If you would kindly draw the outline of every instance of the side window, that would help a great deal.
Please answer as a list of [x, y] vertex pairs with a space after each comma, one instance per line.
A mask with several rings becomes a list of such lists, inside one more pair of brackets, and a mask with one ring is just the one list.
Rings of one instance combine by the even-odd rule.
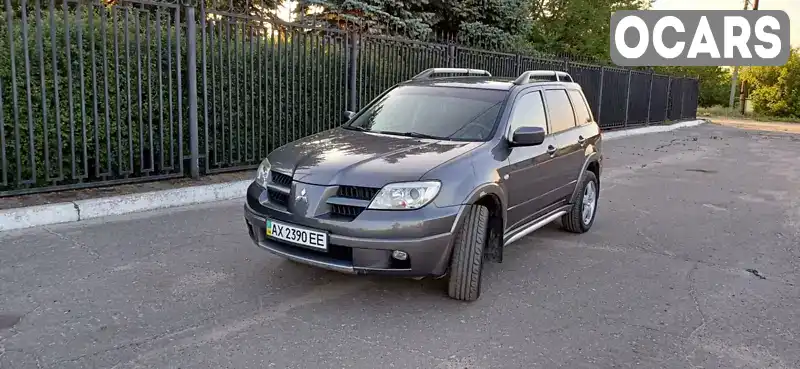
[[567, 130], [576, 126], [576, 124], [572, 106], [567, 95], [566, 90], [560, 89], [556, 90], [548, 90], [544, 92], [547, 100], [547, 107], [551, 121], [551, 125], [553, 133]]
[[591, 115], [588, 109], [588, 106], [584, 97], [579, 91], [575, 90], [569, 90], [568, 93], [571, 99], [577, 118], [577, 124], [582, 125], [587, 123], [591, 121]]
[[547, 133], [547, 122], [541, 92], [535, 91], [522, 96], [515, 103], [510, 121], [510, 132], [513, 133], [517, 128], [525, 126], [532, 127], [542, 127]]

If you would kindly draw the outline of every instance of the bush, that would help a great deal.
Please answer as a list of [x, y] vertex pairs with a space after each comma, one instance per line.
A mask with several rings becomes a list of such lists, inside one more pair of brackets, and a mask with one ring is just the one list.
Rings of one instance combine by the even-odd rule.
[[748, 83], [753, 108], [755, 113], [761, 115], [789, 118], [800, 117], [800, 78], [800, 49], [792, 49], [788, 63], [780, 66], [747, 67], [742, 72], [742, 80]]
[[[111, 13], [99, 8], [84, 8], [51, 13], [45, 8], [38, 17], [34, 9], [23, 24], [20, 11], [13, 14], [12, 29], [5, 21], [0, 27], [5, 41], [0, 50], [0, 82], [2, 86], [2, 108], [9, 188], [14, 188], [29, 179], [34, 185], [75, 183], [79, 181], [142, 175], [152, 166], [155, 155], [163, 155], [169, 135], [152, 135], [153, 129], [163, 122], [157, 115], [168, 102], [161, 103], [158, 86], [166, 86], [168, 77], [176, 71], [174, 62], [171, 69], [166, 58], [159, 59], [159, 46], [167, 41], [166, 29], [159, 34], [147, 27], [140, 27], [139, 23], [169, 16], [122, 8]], [[7, 42], [9, 34], [13, 44]], [[155, 166], [154, 171], [164, 170]]]
[[[3, 131], [7, 184], [0, 183], [0, 191], [29, 186], [44, 186], [181, 172], [182, 161], [189, 155], [187, 45], [186, 29], [176, 32], [174, 15], [164, 10], [90, 7], [50, 12], [45, 8], [38, 18], [34, 10], [28, 10], [24, 30], [21, 11], [12, 14], [12, 28], [0, 21], [3, 44], [0, 48], [0, 80], [2, 96]], [[337, 123], [345, 104], [344, 51], [340, 41], [332, 37], [313, 37], [298, 33], [273, 37], [265, 36], [263, 28], [246, 23], [209, 22], [204, 43], [200, 26], [197, 35], [197, 84], [199, 141], [201, 156], [208, 150], [209, 156], [200, 165], [212, 168], [257, 164], [270, 149]], [[8, 39], [9, 32], [13, 41], [13, 59]]]

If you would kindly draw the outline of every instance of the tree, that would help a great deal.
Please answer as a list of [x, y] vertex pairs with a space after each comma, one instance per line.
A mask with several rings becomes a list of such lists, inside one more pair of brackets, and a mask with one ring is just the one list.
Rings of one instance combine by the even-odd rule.
[[629, 10], [646, 9], [651, 6], [651, 1], [647, 0], [529, 0], [532, 21], [532, 25], [527, 33], [527, 39], [535, 49], [546, 52], [590, 57], [609, 60], [610, 41], [609, 37], [610, 29], [609, 17], [611, 13], [621, 10]]
[[398, 33], [413, 38], [427, 38], [433, 35], [438, 35], [450, 38], [457, 38], [461, 43], [478, 45], [482, 47], [508, 48], [520, 39], [529, 27], [527, 6], [528, 0], [306, 0], [300, 8], [306, 9], [311, 5], [323, 6], [324, 10], [323, 15], [335, 14], [337, 19], [344, 18], [370, 32]]
[[530, 13], [529, 0], [439, 0], [431, 3], [431, 10], [436, 14], [432, 28], [437, 32], [452, 35], [458, 35], [459, 41], [467, 44], [478, 45], [485, 48], [493, 48], [506, 49], [524, 40], [524, 35], [530, 27]]
[[429, 35], [432, 31], [431, 26], [434, 15], [427, 11], [429, 4], [427, 0], [305, 0], [298, 6], [298, 10], [303, 13], [312, 6], [321, 6], [323, 10], [319, 17], [338, 22], [343, 20], [349, 22], [367, 32], [378, 33], [401, 33], [409, 37], [418, 38]]
[[741, 72], [741, 79], [748, 84], [754, 111], [759, 114], [782, 117], [800, 117], [800, 47], [792, 50], [788, 62], [781, 66], [765, 66], [744, 68]]

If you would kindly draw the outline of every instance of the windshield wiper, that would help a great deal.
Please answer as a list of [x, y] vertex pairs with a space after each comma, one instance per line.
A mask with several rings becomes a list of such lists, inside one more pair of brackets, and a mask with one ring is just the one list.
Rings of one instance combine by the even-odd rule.
[[378, 133], [404, 136], [418, 138], [436, 139], [439, 140], [444, 139], [441, 137], [435, 136], [417, 132], [410, 131], [410, 132], [383, 131], [374, 131], [372, 132]]
[[342, 128], [350, 130], [363, 131], [371, 131], [371, 130], [362, 126], [346, 125], [344, 126], [342, 126]]

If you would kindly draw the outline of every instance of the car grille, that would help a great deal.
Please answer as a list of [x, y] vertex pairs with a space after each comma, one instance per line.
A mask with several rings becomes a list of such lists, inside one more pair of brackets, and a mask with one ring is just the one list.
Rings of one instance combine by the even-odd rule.
[[350, 186], [340, 186], [338, 190], [337, 196], [348, 198], [371, 201], [380, 190], [379, 188], [364, 187]]
[[[339, 186], [337, 193], [338, 197], [354, 199], [366, 201], [371, 201], [377, 194], [381, 190], [378, 188], [351, 186]], [[347, 220], [351, 220], [357, 217], [365, 209], [364, 207], [347, 205], [331, 204], [331, 215], [337, 218]]]
[[351, 220], [358, 216], [365, 208], [355, 206], [339, 205], [331, 205], [331, 214], [336, 217], [341, 218], [345, 218]]
[[282, 192], [276, 190], [270, 189], [268, 189], [268, 195], [270, 202], [272, 202], [279, 205], [286, 206], [287, 206], [288, 200], [288, 195]]
[[275, 171], [271, 171], [271, 177], [272, 182], [278, 185], [286, 187], [290, 187], [292, 182], [292, 177]]

